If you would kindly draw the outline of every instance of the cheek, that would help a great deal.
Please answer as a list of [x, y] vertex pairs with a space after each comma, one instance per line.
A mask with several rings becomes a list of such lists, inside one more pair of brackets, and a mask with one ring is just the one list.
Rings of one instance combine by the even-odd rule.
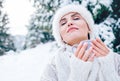
[[84, 32], [88, 32], [89, 31], [88, 26], [86, 23], [87, 22], [82, 21], [77, 24], [80, 30]]
[[65, 27], [61, 27], [60, 30], [60, 34], [62, 38], [65, 36], [66, 32], [66, 28]]

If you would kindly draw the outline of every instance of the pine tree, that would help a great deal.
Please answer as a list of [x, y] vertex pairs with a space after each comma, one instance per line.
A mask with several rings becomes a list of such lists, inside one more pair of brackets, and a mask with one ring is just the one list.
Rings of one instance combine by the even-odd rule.
[[3, 1], [4, 0], [0, 1], [0, 55], [2, 55], [6, 52], [10, 50], [15, 50], [13, 41], [11, 36], [9, 36], [11, 35], [7, 33], [9, 28], [8, 29], [7, 25], [9, 22], [8, 23], [8, 18], [7, 14], [6, 14], [2, 11], [3, 5], [2, 6]]
[[114, 51], [120, 53], [120, 0], [113, 0], [112, 5], [111, 5], [113, 12], [112, 10], [111, 16], [114, 20], [115, 21], [111, 23], [111, 27], [112, 27], [115, 38], [112, 42], [113, 43], [113, 47]]
[[106, 4], [102, 2], [101, 2], [98, 0], [94, 1], [96, 2], [91, 2], [92, 0], [88, 2], [87, 7], [89, 11], [90, 9], [91, 14], [92, 13], [94, 20], [96, 24], [99, 24], [105, 20], [106, 20], [106, 19], [109, 15], [111, 11], [109, 6], [106, 6]]
[[[87, 6], [89, 10], [90, 10], [93, 15], [95, 22], [95, 23], [100, 24], [101, 24], [101, 26], [100, 30], [102, 27], [107, 27], [103, 29], [106, 29], [104, 30], [106, 31], [102, 30], [99, 34], [99, 35], [103, 41], [111, 39], [110, 34], [112, 34], [108, 32], [112, 32], [113, 35], [114, 33], [114, 37], [112, 37], [112, 39], [108, 45], [108, 46], [112, 48], [114, 52], [120, 53], [120, 41], [119, 43], [120, 39], [120, 9], [119, 4], [120, 6], [120, 0], [115, 0], [111, 1], [110, 7], [109, 5], [107, 8], [105, 4], [101, 4], [99, 0], [96, 0], [96, 4], [95, 2], [96, 5], [93, 4], [95, 3], [89, 2]], [[95, 11], [97, 11], [97, 15], [96, 13]], [[107, 35], [105, 34], [108, 33]], [[108, 36], [107, 38], [105, 37]], [[106, 30], [107, 29], [109, 30]]]
[[111, 19], [110, 15], [112, 11], [111, 8], [110, 4], [111, 5], [112, 4], [112, 0], [108, 1], [100, 0], [93, 0], [95, 1], [90, 0], [88, 3], [87, 8], [88, 6], [88, 11], [89, 9], [92, 14], [96, 25], [97, 24], [98, 25], [97, 28], [99, 31], [98, 30], [98, 35], [102, 40], [104, 43], [108, 45], [108, 47], [112, 48], [112, 44], [113, 45], [111, 42], [114, 38], [113, 32], [111, 26], [110, 28], [111, 23]]
[[[56, 9], [55, 9], [58, 4], [60, 4], [60, 1], [58, 0], [59, 1], [55, 0], [50, 1], [48, 0], [49, 1], [43, 0], [39, 0], [37, 1], [38, 0], [34, 1], [34, 8], [35, 6], [37, 10], [36, 10], [35, 14], [33, 14], [31, 19], [30, 22], [29, 26], [27, 26], [28, 30], [28, 35], [27, 33], [25, 48], [29, 48], [37, 46], [37, 44], [49, 42], [47, 41], [53, 41], [54, 39], [52, 35], [51, 24], [53, 14]], [[57, 5], [54, 5], [54, 3], [56, 4], [57, 2]]]

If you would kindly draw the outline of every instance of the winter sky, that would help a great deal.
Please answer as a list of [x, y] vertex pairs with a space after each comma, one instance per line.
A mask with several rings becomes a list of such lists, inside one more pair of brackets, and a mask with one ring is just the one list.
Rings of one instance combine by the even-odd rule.
[[26, 35], [27, 31], [27, 28], [24, 26], [28, 24], [28, 20], [30, 19], [30, 15], [34, 12], [35, 9], [33, 8], [31, 3], [29, 1], [31, 0], [5, 0], [4, 4], [4, 8], [8, 15], [10, 24], [8, 25], [12, 28], [10, 28], [10, 33], [13, 35]]

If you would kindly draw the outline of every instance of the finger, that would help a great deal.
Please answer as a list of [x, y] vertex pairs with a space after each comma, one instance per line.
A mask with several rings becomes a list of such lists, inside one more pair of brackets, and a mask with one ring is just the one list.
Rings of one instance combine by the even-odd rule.
[[96, 39], [100, 44], [104, 46], [106, 52], [109, 52], [109, 50], [107, 46], [102, 42], [100, 38], [96, 38]]
[[93, 62], [95, 57], [95, 53], [94, 53], [89, 57], [88, 61], [89, 61]]
[[100, 43], [96, 40], [93, 40], [92, 43], [96, 45], [94, 46], [98, 46], [97, 47], [104, 50], [104, 52], [106, 48], [104, 47], [106, 46]]
[[84, 43], [80, 50], [78, 54], [78, 58], [80, 58], [80, 60], [83, 56], [87, 47], [87, 43]]
[[[105, 55], [107, 51], [106, 51], [106, 48], [100, 44], [100, 43], [95, 40], [93, 40], [92, 43], [94, 43], [92, 44], [93, 47], [95, 48], [95, 50], [102, 54], [102, 55]], [[95, 44], [93, 45], [93, 44]]]
[[[103, 46], [99, 47], [104, 53], [104, 55], [107, 55], [109, 52], [109, 50], [107, 46], [106, 46], [98, 37], [95, 41], [101, 44]], [[98, 45], [98, 44], [97, 43], [97, 45]]]
[[75, 52], [75, 56], [77, 57], [81, 48], [82, 48], [83, 44], [81, 43], [80, 43], [77, 48]]
[[82, 58], [83, 61], [87, 61], [91, 55], [92, 53], [92, 47], [89, 48], [91, 49], [88, 49], [85, 53]]
[[93, 49], [93, 51], [92, 49], [93, 53], [97, 56], [95, 57], [100, 57], [104, 56], [100, 54], [100, 53]]
[[101, 45], [106, 46], [102, 41], [101, 39], [97, 37], [96, 39]]
[[103, 55], [107, 55], [106, 54], [104, 51], [97, 47], [93, 44], [91, 44], [93, 48], [97, 53], [99, 56], [101, 55], [105, 56]]

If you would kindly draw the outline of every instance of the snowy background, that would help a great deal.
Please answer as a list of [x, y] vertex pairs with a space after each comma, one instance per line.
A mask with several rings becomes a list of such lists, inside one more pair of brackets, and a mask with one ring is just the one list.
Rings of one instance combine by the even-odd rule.
[[[66, 5], [74, 2], [71, 1], [73, 1], [77, 4], [81, 2], [82, 5], [87, 6], [89, 5], [91, 10], [94, 14], [93, 14], [97, 21], [98, 20], [102, 19], [100, 18], [106, 18], [101, 20], [103, 21], [99, 21], [99, 25], [97, 22], [97, 28], [95, 33], [96, 35], [100, 34], [101, 38], [103, 38], [105, 44], [109, 45], [109, 47], [119, 48], [115, 50], [120, 52], [120, 45], [118, 41], [120, 41], [119, 39], [120, 35], [119, 31], [120, 27], [120, 19], [118, 14], [120, 10], [119, 9], [119, 4], [118, 4], [120, 0], [51, 0], [53, 1], [48, 0], [6, 0], [4, 4], [4, 8], [5, 12], [8, 14], [9, 21], [8, 19], [10, 29], [9, 33], [10, 33], [14, 43], [15, 49], [16, 47], [16, 52], [10, 51], [5, 54], [7, 55], [0, 56], [0, 81], [40, 81], [40, 78], [41, 74], [45, 68], [47, 63], [49, 63], [50, 59], [55, 55], [56, 47], [56, 43], [54, 42], [49, 42], [53, 40], [51, 36], [51, 28], [52, 16], [54, 15], [54, 11], [60, 6]], [[104, 9], [107, 9], [113, 13], [108, 15], [110, 16], [104, 16], [106, 12], [105, 12], [103, 16], [100, 15]], [[115, 35], [116, 33], [116, 38], [115, 42], [111, 43], [112, 40], [115, 39]], [[3, 41], [3, 46], [5, 46], [8, 42], [7, 43]], [[4, 29], [4, 23], [5, 25], [7, 21], [6, 21], [2, 23]], [[5, 39], [7, 37], [3, 36], [4, 40]], [[30, 1], [33, 3], [31, 4], [30, 5]], [[111, 4], [115, 4], [113, 5], [111, 7]], [[40, 4], [44, 4], [45, 5], [40, 5]], [[1, 14], [0, 18], [2, 18]], [[0, 25], [1, 27], [1, 23], [0, 21]], [[112, 33], [115, 32], [115, 34]], [[12, 46], [11, 46], [9, 47], [14, 47]], [[96, 17], [99, 16], [98, 18]], [[5, 28], [7, 27], [6, 25]]]
[[46, 65], [53, 56], [54, 54], [53, 50], [54, 50], [56, 49], [52, 49], [50, 48], [54, 48], [54, 42], [50, 43], [48, 43], [39, 45], [35, 48], [31, 49], [28, 49], [19, 53], [12, 52], [12, 51], [10, 52], [6, 55], [0, 57], [0, 81], [40, 81], [40, 76], [42, 72]]

